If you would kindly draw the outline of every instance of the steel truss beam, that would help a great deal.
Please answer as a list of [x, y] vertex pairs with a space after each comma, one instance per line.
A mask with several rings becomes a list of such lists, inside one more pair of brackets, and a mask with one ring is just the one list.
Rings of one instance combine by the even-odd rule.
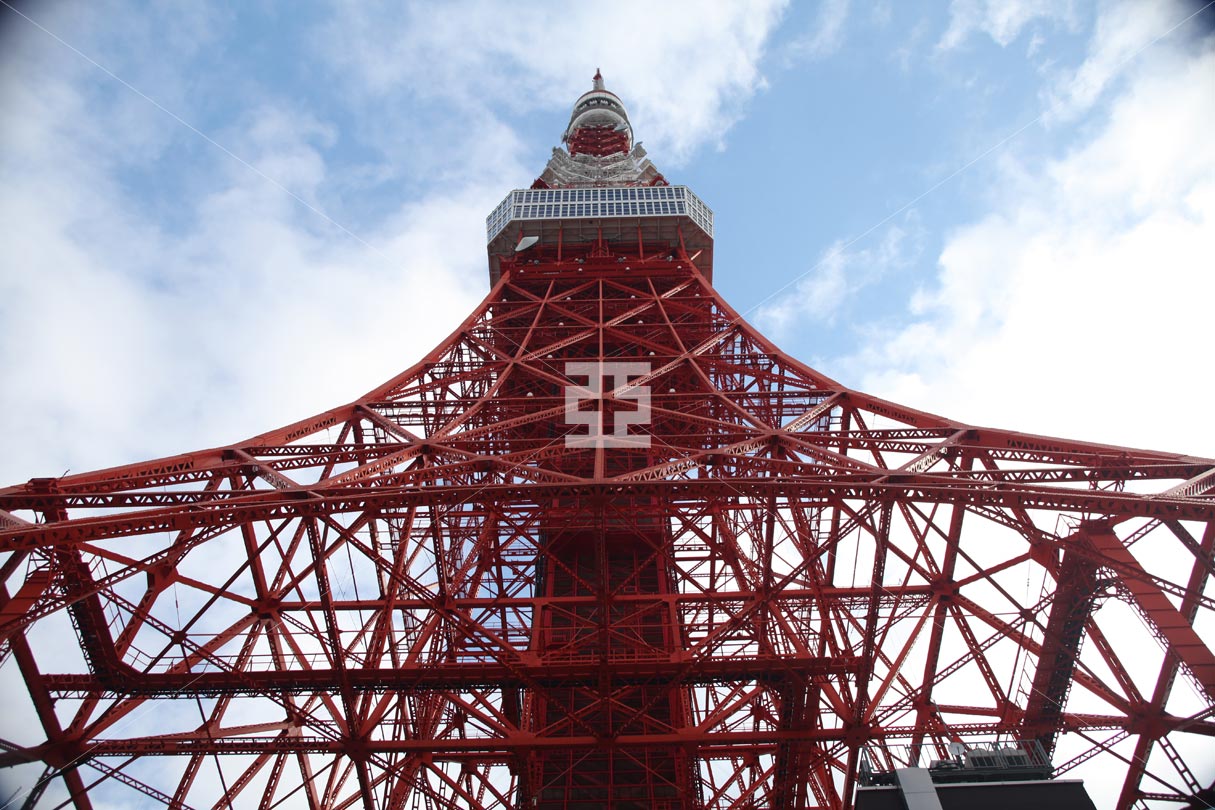
[[[600, 243], [503, 261], [501, 280], [458, 330], [419, 363], [356, 401], [227, 447], [0, 489], [0, 665], [27, 684], [29, 726], [0, 753], [0, 765], [41, 762], [47, 769], [30, 801], [87, 807], [133, 790], [171, 806], [557, 807], [567, 797], [642, 795], [653, 807], [850, 807], [859, 758], [868, 747], [897, 765], [901, 750], [943, 758], [949, 742], [1032, 737], [1054, 742], [1061, 770], [1120, 775], [1119, 808], [1196, 794], [1208, 783], [1215, 724], [1214, 602], [1209, 593], [1215, 530], [1215, 461], [969, 426], [851, 390], [781, 353], [722, 301], [685, 252]], [[587, 427], [567, 419], [568, 363], [640, 363], [648, 367], [587, 404], [611, 415], [637, 407], [628, 391], [649, 388], [648, 447], [567, 447], [565, 438]]]

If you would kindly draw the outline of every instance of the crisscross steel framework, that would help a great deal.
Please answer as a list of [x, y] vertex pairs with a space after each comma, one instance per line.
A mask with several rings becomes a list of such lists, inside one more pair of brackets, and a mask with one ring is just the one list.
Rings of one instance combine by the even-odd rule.
[[[1123, 783], [1118, 807], [1194, 798], [1209, 783], [1215, 728], [1215, 657], [1212, 647], [1215, 461], [964, 425], [848, 389], [782, 353], [732, 311], [679, 248], [596, 243], [537, 248], [502, 260], [501, 280], [458, 330], [414, 367], [350, 404], [226, 447], [0, 490], [3, 672], [24, 682], [30, 727], [3, 744], [0, 764], [39, 771], [26, 805], [63, 800], [88, 809], [97, 798], [133, 791], [170, 807], [850, 807], [862, 749], [896, 767], [906, 751], [945, 758], [949, 742], [998, 737], [1042, 741], [1062, 774], [1099, 764]], [[568, 447], [565, 391], [567, 362], [648, 363], [630, 385], [650, 388], [649, 448]], [[634, 407], [607, 394], [599, 408]]]

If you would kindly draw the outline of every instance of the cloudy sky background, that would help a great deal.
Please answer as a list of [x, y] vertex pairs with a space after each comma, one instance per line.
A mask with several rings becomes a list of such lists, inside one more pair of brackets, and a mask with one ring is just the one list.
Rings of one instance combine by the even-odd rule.
[[955, 0], [951, 3], [633, 3], [564, 5], [459, 3], [196, 6], [189, 3], [31, 2], [0, 5], [0, 479], [6, 484], [236, 441], [354, 398], [413, 362], [458, 324], [487, 290], [483, 218], [509, 189], [531, 184], [597, 66], [628, 106], [639, 137], [669, 179], [692, 186], [717, 213], [716, 283], [730, 302], [785, 349], [844, 383], [968, 422], [1212, 456], [1210, 325], [1215, 280], [1215, 10], [1196, 2]]
[[635, 130], [666, 177], [691, 186], [717, 213], [716, 283], [730, 302], [785, 349], [846, 384], [972, 423], [1215, 457], [1211, 328], [1215, 279], [1215, 7], [1181, 0], [956, 0], [930, 4], [825, 2], [544, 4], [437, 3], [235, 4], [234, 9], [167, 2], [0, 2], [0, 485], [237, 441], [354, 398], [413, 363], [463, 319], [487, 290], [483, 219], [509, 189], [528, 186], [540, 171], [597, 66], [630, 109]]

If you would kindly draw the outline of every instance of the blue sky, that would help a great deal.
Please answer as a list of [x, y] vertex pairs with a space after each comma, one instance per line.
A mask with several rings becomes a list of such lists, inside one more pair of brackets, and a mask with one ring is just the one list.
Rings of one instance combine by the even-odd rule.
[[413, 362], [459, 323], [486, 291], [483, 218], [505, 193], [537, 177], [597, 66], [629, 108], [637, 136], [670, 181], [690, 185], [717, 213], [716, 284], [730, 302], [786, 350], [846, 384], [969, 422], [1215, 456], [1206, 404], [1214, 392], [1208, 351], [1215, 261], [1215, 41], [1205, 36], [1215, 11], [1193, 2], [958, 0], [948, 3], [736, 3], [496, 4], [475, 2], [199, 5], [108, 1], [23, 3], [0, 12], [0, 407], [5, 437], [0, 473], [8, 483], [231, 442], [352, 399]]

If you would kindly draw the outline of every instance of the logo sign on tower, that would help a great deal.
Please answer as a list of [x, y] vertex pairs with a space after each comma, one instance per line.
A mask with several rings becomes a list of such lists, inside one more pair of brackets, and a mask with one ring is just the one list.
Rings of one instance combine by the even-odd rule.
[[[651, 365], [647, 362], [578, 361], [565, 363], [566, 377], [587, 377], [587, 385], [568, 385], [565, 389], [565, 423], [569, 425], [588, 425], [588, 432], [584, 434], [570, 434], [565, 436], [565, 446], [572, 448], [649, 448], [651, 438], [649, 434], [629, 434], [629, 426], [650, 424], [651, 415], [650, 386], [631, 384], [630, 380], [650, 373]], [[636, 409], [607, 408], [609, 402], [617, 403], [622, 401], [636, 401]], [[580, 404], [587, 400], [595, 400], [595, 409], [582, 410]], [[610, 421], [611, 432], [605, 432], [605, 421]]]

